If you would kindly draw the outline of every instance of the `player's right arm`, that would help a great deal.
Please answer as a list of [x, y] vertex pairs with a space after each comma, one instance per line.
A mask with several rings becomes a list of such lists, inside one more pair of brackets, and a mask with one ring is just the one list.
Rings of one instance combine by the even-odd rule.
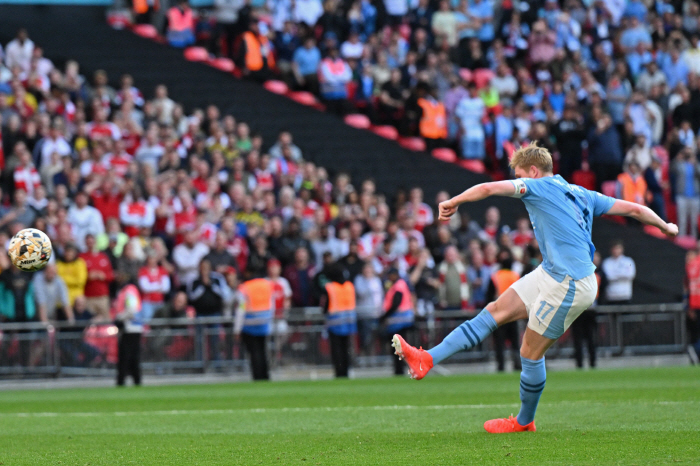
[[630, 217], [635, 219], [647, 225], [655, 226], [668, 236], [672, 237], [678, 235], [678, 228], [675, 224], [665, 222], [647, 206], [617, 199], [607, 213], [610, 215], [616, 215]]
[[476, 185], [468, 189], [462, 193], [450, 199], [439, 204], [439, 213], [438, 220], [442, 221], [447, 220], [455, 213], [460, 205], [467, 202], [475, 202], [491, 196], [514, 196], [516, 187], [513, 182], [509, 180], [503, 181], [489, 182]]

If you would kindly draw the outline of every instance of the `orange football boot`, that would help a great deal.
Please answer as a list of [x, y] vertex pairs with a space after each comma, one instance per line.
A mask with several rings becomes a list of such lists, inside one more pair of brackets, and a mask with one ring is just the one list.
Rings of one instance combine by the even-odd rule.
[[536, 431], [534, 420], [530, 423], [522, 427], [518, 422], [516, 418], [511, 415], [507, 418], [503, 419], [496, 419], [485, 422], [484, 427], [487, 432], [497, 434], [504, 433], [525, 432], [527, 431], [532, 432]]
[[399, 335], [395, 334], [392, 339], [392, 345], [395, 349], [395, 354], [399, 356], [399, 358], [405, 360], [409, 368], [409, 371], [411, 378], [418, 380], [422, 379], [433, 367], [433, 358], [428, 352], [422, 349], [422, 347], [417, 349], [409, 344]]

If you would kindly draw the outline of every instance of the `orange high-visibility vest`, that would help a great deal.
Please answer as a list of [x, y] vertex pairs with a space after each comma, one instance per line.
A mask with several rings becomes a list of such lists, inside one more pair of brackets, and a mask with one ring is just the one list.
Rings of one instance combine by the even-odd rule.
[[410, 291], [407, 284], [403, 279], [399, 279], [391, 286], [386, 295], [384, 301], [384, 311], [387, 312], [391, 307], [394, 295], [397, 291], [402, 293], [402, 299], [398, 309], [396, 312], [408, 311], [413, 309], [413, 304]]
[[421, 119], [419, 123], [419, 130], [422, 137], [433, 139], [441, 139], [446, 138], [448, 134], [445, 108], [443, 104], [432, 99], [419, 98], [417, 103], [423, 110]]
[[692, 309], [700, 309], [700, 255], [686, 264], [686, 271], [688, 279], [689, 297], [689, 307]]
[[502, 269], [495, 272], [491, 277], [495, 287], [496, 291], [496, 297], [501, 296], [511, 285], [517, 281], [520, 277], [517, 273], [511, 270]]
[[647, 188], [647, 184], [643, 176], [639, 175], [635, 181], [629, 173], [623, 173], [618, 176], [618, 180], [621, 185], [621, 199], [631, 202], [634, 202], [640, 204], [645, 204], [645, 199]]
[[[133, 9], [136, 14], [142, 14], [148, 12], [148, 0], [133, 0]], [[159, 0], [155, 0], [153, 3], [153, 8], [155, 11], [159, 10], [160, 5], [159, 4]]]
[[328, 310], [329, 314], [333, 314], [342, 312], [355, 310], [356, 302], [355, 289], [352, 282], [348, 281], [342, 284], [334, 282], [327, 283], [325, 287], [329, 298]]
[[195, 26], [193, 12], [191, 8], [184, 10], [184, 12], [177, 7], [171, 7], [168, 12], [168, 27], [170, 31], [180, 32], [188, 30], [193, 31]]
[[251, 313], [255, 313], [269, 311], [273, 308], [272, 299], [272, 286], [269, 280], [262, 278], [245, 281], [241, 286], [241, 291], [246, 299], [246, 314]]
[[274, 58], [271, 47], [266, 36], [260, 35], [256, 36], [253, 32], [247, 31], [243, 36], [246, 46], [245, 65], [248, 70], [253, 71], [259, 71], [263, 66], [263, 50], [265, 48], [268, 67], [271, 68], [275, 66]]

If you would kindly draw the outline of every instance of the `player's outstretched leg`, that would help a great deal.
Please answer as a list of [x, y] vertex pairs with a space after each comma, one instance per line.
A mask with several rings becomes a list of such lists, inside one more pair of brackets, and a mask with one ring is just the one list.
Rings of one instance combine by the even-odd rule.
[[465, 322], [445, 337], [442, 343], [427, 351], [421, 348], [417, 349], [408, 344], [400, 335], [394, 335], [392, 342], [397, 355], [406, 361], [412, 378], [419, 380], [423, 378], [434, 365], [461, 351], [469, 350], [480, 343], [498, 327], [496, 322], [489, 311], [484, 308], [475, 318]]

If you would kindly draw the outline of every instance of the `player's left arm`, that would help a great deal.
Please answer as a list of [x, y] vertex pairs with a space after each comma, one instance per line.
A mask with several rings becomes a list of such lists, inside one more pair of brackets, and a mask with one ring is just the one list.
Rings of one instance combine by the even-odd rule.
[[450, 199], [439, 204], [439, 213], [438, 220], [448, 220], [451, 216], [455, 214], [460, 204], [468, 202], [475, 202], [491, 196], [514, 196], [516, 188], [512, 181], [506, 180], [505, 181], [489, 182], [476, 185], [468, 189], [462, 193]]
[[668, 236], [672, 237], [678, 235], [678, 227], [672, 223], [668, 223], [663, 220], [655, 213], [651, 209], [646, 206], [618, 199], [606, 213], [610, 215], [616, 215], [630, 217], [635, 219], [645, 224], [655, 226]]

